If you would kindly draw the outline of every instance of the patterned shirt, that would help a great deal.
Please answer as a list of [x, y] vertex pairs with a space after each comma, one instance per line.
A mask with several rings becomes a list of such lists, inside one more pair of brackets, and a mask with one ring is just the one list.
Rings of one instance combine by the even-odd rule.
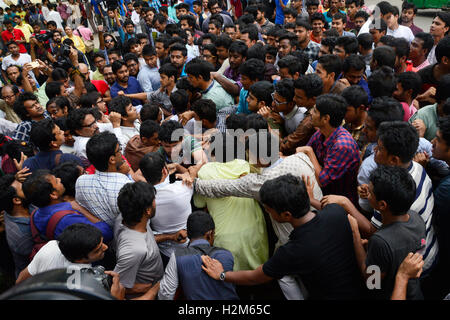
[[[19, 140], [29, 142], [30, 138], [30, 134], [32, 126], [33, 123], [37, 121], [33, 120], [26, 120], [24, 121], [23, 121], [18, 125], [11, 138], [15, 140]], [[46, 118], [50, 118], [50, 117], [45, 111], [44, 116]]]
[[346, 196], [355, 204], [357, 204], [357, 196], [356, 192], [357, 184], [357, 173], [359, 165], [359, 153], [357, 144], [349, 132], [340, 125], [326, 140], [324, 136], [319, 129], [311, 138], [307, 145], [312, 147], [319, 162], [322, 167], [319, 178], [324, 194], [334, 194]]
[[161, 2], [158, 0], [152, 0], [146, 3], [150, 4], [148, 5], [151, 7], [155, 8], [158, 13], [159, 11], [160, 6], [161, 8]]
[[309, 42], [306, 48], [302, 50], [301, 51], [306, 54], [309, 58], [309, 62], [311, 63], [316, 60], [318, 59], [319, 52], [320, 48], [320, 44], [317, 43], [313, 41], [309, 41]]
[[240, 89], [242, 89], [241, 78], [241, 74], [239, 73], [238, 69], [236, 70], [232, 69], [230, 65], [224, 72], [223, 75], [227, 78], [236, 82]]
[[124, 174], [116, 172], [102, 172], [97, 170], [93, 175], [82, 175], [77, 179], [75, 188], [76, 192], [76, 201], [99, 219], [107, 223], [112, 229], [114, 226], [114, 222], [120, 211], [117, 204], [117, 197], [122, 187], [127, 183], [133, 182]]

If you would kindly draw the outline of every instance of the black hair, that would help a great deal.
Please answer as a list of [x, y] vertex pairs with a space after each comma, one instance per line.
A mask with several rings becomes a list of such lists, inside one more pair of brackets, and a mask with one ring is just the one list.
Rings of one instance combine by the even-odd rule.
[[364, 50], [368, 50], [372, 48], [373, 44], [373, 36], [369, 33], [365, 33], [358, 35], [357, 39], [358, 43]]
[[160, 128], [160, 124], [153, 120], [147, 120], [143, 122], [142, 123], [140, 127], [140, 137], [151, 138], [154, 134], [155, 132], [158, 133]]
[[381, 13], [382, 14], [384, 15], [388, 13], [393, 13], [393, 9], [391, 4], [387, 1], [382, 1], [376, 4], [376, 5], [379, 9]]
[[183, 20], [187, 20], [187, 22], [190, 28], [195, 29], [196, 22], [195, 18], [191, 15], [189, 14], [187, 15], [181, 15], [179, 18], [180, 23], [182, 19]]
[[156, 191], [152, 184], [140, 181], [141, 182], [129, 183], [125, 184], [121, 189], [117, 198], [117, 204], [122, 215], [123, 221], [126, 225], [132, 227], [139, 223], [147, 209], [152, 208], [155, 199]]
[[291, 79], [282, 79], [282, 80], [275, 83], [274, 88], [275, 92], [276, 92], [281, 96], [287, 100], [289, 103], [294, 97], [294, 81]]
[[400, 102], [391, 97], [383, 96], [374, 98], [368, 111], [368, 115], [372, 120], [375, 124], [375, 127], [378, 128], [381, 123], [388, 121], [403, 121], [404, 112], [403, 108]]
[[358, 53], [358, 41], [356, 37], [350, 36], [340, 36], [342, 37], [338, 37], [336, 41], [335, 46], [339, 46], [343, 48], [346, 54], [354, 54]]
[[296, 34], [295, 34], [291, 32], [286, 32], [285, 30], [279, 37], [279, 41], [281, 44], [281, 41], [287, 39], [289, 40], [289, 44], [294, 47], [295, 45], [295, 48], [298, 44], [297, 38]]
[[121, 60], [117, 60], [112, 63], [112, 70], [115, 75], [123, 66], [127, 67], [126, 63], [124, 62], [126, 61]]
[[316, 20], [320, 20], [321, 21], [325, 24], [326, 24], [326, 20], [323, 14], [319, 12], [315, 12], [310, 18], [311, 23], [312, 23]]
[[334, 14], [332, 19], [335, 20], [341, 20], [342, 22], [342, 23], [346, 24], [347, 22], [347, 16], [346, 14], [339, 11]]
[[264, 101], [264, 102], [266, 106], [271, 106], [272, 104], [272, 98], [271, 94], [273, 91], [273, 84], [267, 81], [259, 81], [250, 86], [249, 91], [258, 101]]
[[206, 39], [210, 39], [212, 44], [213, 43], [216, 41], [217, 37], [217, 35], [210, 33], [206, 33], [198, 39], [197, 43], [200, 48], [203, 44], [203, 40]]
[[[447, 146], [450, 146], [450, 117], [448, 114], [450, 113], [447, 113], [447, 116], [439, 118], [439, 130], [441, 135]], [[447, 100], [446, 104], [450, 104], [450, 99], [447, 99]], [[0, 202], [1, 204], [1, 200]]]
[[[51, 75], [51, 79], [52, 77], [53, 81], [63, 81], [67, 79], [69, 75], [68, 75], [67, 71], [61, 68], [56, 68], [52, 71]], [[48, 82], [47, 85], [49, 84]]]
[[[326, 37], [321, 40], [321, 45], [329, 48], [329, 52], [333, 52], [336, 42], [337, 37]], [[334, 30], [333, 28], [332, 30]]]
[[355, 14], [354, 19], [361, 17], [366, 21], [369, 19], [369, 15], [366, 11], [362, 10], [360, 10]]
[[341, 60], [338, 56], [330, 54], [327, 54], [320, 57], [319, 56], [318, 62], [327, 73], [328, 74], [334, 72], [334, 79], [336, 80], [340, 74], [342, 70], [342, 64], [343, 64]]
[[248, 26], [253, 24], [255, 21], [255, 16], [252, 14], [244, 14], [237, 20], [237, 24], [241, 27], [239, 28], [242, 29]]
[[[445, 24], [445, 27], [450, 27], [450, 13], [448, 12], [442, 11], [438, 11], [435, 16], [442, 20]], [[446, 34], [447, 36], [448, 32], [448, 30]]]
[[395, 75], [392, 69], [384, 65], [383, 67], [372, 72], [368, 79], [368, 85], [372, 98], [383, 96], [392, 96], [392, 94], [396, 89], [396, 82]]
[[171, 94], [169, 98], [173, 108], [177, 114], [180, 113], [187, 111], [187, 106], [189, 102], [189, 95], [186, 90], [182, 89], [180, 89]]
[[236, 130], [240, 129], [245, 130], [246, 124], [246, 116], [244, 113], [240, 113], [238, 114], [232, 114], [226, 118], [225, 122], [227, 130], [230, 129], [232, 130]]
[[322, 79], [315, 73], [311, 73], [313, 74], [302, 75], [297, 79], [294, 82], [294, 88], [303, 90], [307, 98], [317, 97], [322, 94], [323, 88], [323, 84]]
[[169, 45], [170, 37], [164, 34], [160, 34], [155, 40], [155, 45], [158, 42], [163, 43], [164, 49], [168, 49], [169, 47]]
[[265, 45], [264, 48], [264, 53], [267, 54], [272, 55], [270, 56], [276, 57], [278, 52], [277, 48], [273, 46], [267, 45]]
[[152, 45], [148, 44], [144, 46], [142, 51], [142, 55], [145, 56], [156, 56], [156, 51], [154, 47]]
[[58, 247], [66, 259], [73, 263], [79, 260], [88, 258], [89, 253], [97, 247], [101, 243], [102, 237], [101, 231], [97, 228], [91, 225], [83, 223], [78, 223], [67, 226], [58, 237]]
[[33, 93], [27, 92], [25, 92], [20, 94], [14, 103], [13, 108], [14, 111], [20, 118], [23, 121], [31, 120], [31, 119], [25, 106], [24, 103], [29, 100], [35, 101], [39, 101], [37, 97]]
[[259, 37], [258, 36], [258, 30], [256, 26], [252, 25], [249, 25], [240, 31], [241, 34], [247, 33], [250, 40], [253, 41], [258, 41]]
[[438, 63], [441, 63], [442, 59], [444, 56], [450, 59], [450, 36], [445, 36], [444, 38], [440, 40], [436, 47], [435, 52], [435, 56]]
[[377, 201], [385, 201], [389, 208], [389, 210], [394, 216], [398, 216], [406, 214], [415, 200], [416, 196], [416, 183], [406, 168], [395, 166], [386, 166], [380, 165], [371, 172], [369, 179], [373, 186], [373, 192]]
[[202, 77], [204, 81], [206, 81], [210, 80], [211, 75], [209, 74], [214, 70], [214, 66], [210, 63], [206, 61], [199, 58], [194, 58], [186, 64], [185, 69], [186, 74], [190, 74], [195, 77], [197, 78], [200, 76]]
[[402, 121], [387, 121], [380, 124], [377, 131], [378, 138], [382, 143], [388, 154], [398, 156], [402, 163], [407, 163], [412, 160], [417, 150], [419, 143], [419, 136], [417, 131], [410, 123]]
[[333, 28], [328, 29], [330, 30], [326, 30], [323, 32], [323, 36], [326, 38], [335, 37], [333, 38], [338, 38], [340, 36], [337, 30]]
[[199, 238], [204, 236], [207, 232], [215, 229], [215, 224], [213, 219], [208, 212], [198, 210], [193, 212], [188, 216], [187, 223], [187, 234], [190, 240], [194, 239]]
[[123, 57], [124, 62], [126, 63], [131, 60], [135, 61], [139, 66], [139, 59], [137, 55], [133, 53], [129, 52], [130, 53], [126, 53]]
[[268, 131], [269, 130], [269, 126], [267, 121], [264, 117], [259, 114], [255, 113], [251, 113], [246, 116], [246, 130], [252, 129], [258, 132], [260, 130], [264, 130]]
[[438, 103], [440, 103], [446, 100], [450, 95], [449, 89], [450, 87], [450, 74], [444, 74], [446, 75], [442, 76], [437, 85], [436, 88], [435, 98]]
[[279, 69], [287, 68], [288, 69], [288, 73], [293, 76], [298, 72], [299, 75], [303, 74], [303, 65], [298, 59], [293, 56], [289, 55], [287, 55], [278, 61], [278, 65]]
[[159, 13], [158, 13], [154, 15], [152, 22], [152, 24], [156, 24], [154, 23], [157, 22], [160, 24], [164, 24], [167, 23], [167, 19], [163, 14]]
[[423, 41], [422, 48], [427, 50], [426, 53], [427, 56], [434, 44], [434, 40], [431, 34], [424, 32], [420, 32], [416, 34], [415, 33], [415, 37], [422, 40]]
[[157, 184], [161, 181], [162, 177], [162, 169], [166, 166], [164, 156], [159, 152], [150, 152], [146, 154], [142, 158], [139, 163], [139, 167], [143, 175], [147, 182], [153, 184], [153, 185]]
[[231, 38], [226, 34], [221, 34], [221, 35], [217, 37], [216, 41], [214, 43], [215, 46], [218, 47], [222, 47], [228, 49], [229, 49], [231, 45], [233, 42]]
[[264, 45], [260, 43], [256, 43], [256, 44], [249, 48], [247, 52], [247, 59], [256, 59], [261, 61], [264, 62], [265, 58]]
[[310, 202], [306, 187], [302, 179], [291, 174], [286, 174], [271, 180], [267, 180], [261, 187], [259, 191], [259, 195], [262, 203], [270, 208], [275, 210], [278, 214], [285, 212], [289, 212], [295, 218], [301, 218], [310, 211]]
[[416, 97], [420, 92], [422, 85], [422, 78], [415, 72], [404, 72], [402, 73], [401, 73], [396, 76], [398, 84], [399, 83], [401, 83], [403, 90], [408, 91], [408, 90], [412, 90], [412, 94], [411, 95], [412, 99], [415, 99]]
[[258, 59], [249, 59], [245, 61], [240, 65], [239, 70], [240, 74], [243, 75], [247, 76], [249, 78], [254, 81], [260, 81], [264, 79], [265, 66], [264, 62]]
[[145, 104], [144, 104], [140, 112], [140, 116], [141, 122], [145, 122], [147, 120], [152, 120], [157, 121], [159, 115], [161, 111], [159, 105], [155, 103], [147, 103]]
[[229, 50], [229, 54], [234, 53], [240, 54], [243, 57], [247, 57], [247, 54], [248, 48], [243, 41], [235, 41], [230, 45]]
[[203, 119], [207, 120], [211, 123], [213, 123], [217, 120], [216, 105], [213, 100], [207, 99], [199, 99], [192, 104], [191, 110], [195, 112], [202, 121]]
[[49, 182], [47, 177], [53, 174], [48, 170], [37, 170], [32, 173], [25, 181], [22, 186], [23, 193], [28, 202], [40, 208], [45, 207], [49, 205], [51, 201], [50, 195], [54, 190], [53, 185]]
[[6, 212], [11, 214], [12, 211], [14, 206], [13, 203], [13, 199], [17, 197], [18, 197], [17, 192], [17, 191], [12, 185], [12, 184], [15, 180], [15, 176], [12, 174], [7, 174], [5, 175], [0, 177], [0, 211], [6, 211]]
[[367, 93], [361, 86], [357, 85], [352, 85], [352, 86], [345, 88], [341, 94], [341, 95], [346, 101], [348, 106], [351, 106], [355, 108], [359, 108], [361, 105], [366, 106], [368, 106], [368, 95]]
[[82, 109], [83, 108], [91, 108], [95, 107], [98, 99], [102, 95], [98, 92], [97, 91], [93, 92], [89, 92], [88, 94], [84, 95], [81, 96], [80, 99], [79, 103]]
[[52, 172], [56, 177], [61, 179], [61, 183], [64, 185], [65, 189], [64, 195], [75, 197], [75, 188], [76, 182], [78, 178], [81, 174], [80, 169], [80, 165], [72, 161], [71, 161], [61, 163], [52, 170]]
[[116, 148], [119, 143], [117, 138], [114, 133], [106, 132], [102, 132], [95, 135], [89, 139], [86, 145], [86, 154], [89, 161], [98, 171], [104, 172], [108, 169], [109, 159], [116, 154]]
[[161, 66], [158, 71], [160, 73], [158, 74], [163, 74], [167, 76], [169, 78], [173, 76], [174, 77], [174, 81], [176, 82], [178, 77], [178, 70], [175, 66], [170, 63], [166, 63]]
[[[213, 24], [217, 29], [222, 30], [223, 20], [223, 18], [219, 15], [214, 15], [213, 18], [212, 16], [208, 22], [208, 26], [210, 24]], [[222, 21], [220, 19], [221, 17]]]
[[320, 118], [326, 115], [330, 116], [329, 124], [334, 128], [336, 128], [340, 126], [345, 116], [347, 108], [347, 102], [342, 96], [334, 94], [324, 94], [316, 97], [316, 108], [320, 113]]
[[403, 57], [409, 58], [410, 47], [409, 42], [404, 38], [395, 38], [390, 41], [386, 44], [394, 48], [396, 56], [400, 58]]
[[159, 133], [159, 137], [162, 142], [171, 143], [175, 142], [176, 141], [172, 141], [172, 136], [176, 130], [182, 130], [183, 126], [178, 122], [177, 121], [169, 120], [170, 121], [165, 121], [161, 126]]
[[345, 3], [346, 1], [346, 6], [351, 5], [349, 4], [355, 3], [355, 4], [357, 7], [361, 5], [360, 4], [359, 0], [346, 0]]
[[392, 47], [388, 46], [382, 46], [374, 49], [373, 52], [372, 59], [377, 62], [377, 67], [388, 66], [386, 67], [394, 68], [395, 64], [395, 51]]
[[53, 132], [52, 132], [55, 127], [55, 124], [51, 118], [46, 118], [42, 120], [33, 123], [30, 133], [30, 140], [35, 146], [39, 148], [40, 151], [49, 151], [51, 142], [57, 140]]
[[53, 81], [51, 82], [47, 82], [47, 84], [45, 87], [45, 93], [47, 96], [47, 98], [51, 99], [61, 94], [61, 86], [63, 86], [65, 84], [59, 81]]
[[119, 95], [119, 96], [114, 97], [110, 102], [108, 106], [109, 112], [116, 112], [120, 114], [124, 117], [127, 117], [128, 114], [125, 108], [131, 104], [131, 99], [128, 97]]
[[286, 7], [284, 8], [283, 9], [283, 15], [292, 15], [295, 19], [297, 16], [298, 15], [296, 10], [292, 8]]
[[351, 54], [344, 59], [342, 71], [345, 73], [352, 69], [356, 71], [360, 71], [361, 70], [365, 71], [366, 66], [365, 62], [361, 56], [356, 54]]
[[174, 51], [181, 51], [182, 54], [185, 58], [187, 55], [187, 48], [183, 45], [176, 43], [174, 45], [170, 47], [169, 52], [170, 53]]
[[319, 0], [306, 0], [306, 7], [311, 6], [319, 6], [320, 3]]

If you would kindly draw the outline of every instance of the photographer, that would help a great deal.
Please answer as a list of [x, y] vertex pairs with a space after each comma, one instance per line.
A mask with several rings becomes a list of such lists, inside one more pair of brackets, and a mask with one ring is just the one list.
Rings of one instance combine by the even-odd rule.
[[51, 54], [50, 45], [50, 40], [52, 37], [52, 33], [46, 31], [41, 29], [39, 22], [33, 22], [32, 25], [34, 31], [31, 35], [30, 40], [30, 54], [33, 61], [37, 59], [44, 60], [49, 60], [52, 62], [56, 61]]

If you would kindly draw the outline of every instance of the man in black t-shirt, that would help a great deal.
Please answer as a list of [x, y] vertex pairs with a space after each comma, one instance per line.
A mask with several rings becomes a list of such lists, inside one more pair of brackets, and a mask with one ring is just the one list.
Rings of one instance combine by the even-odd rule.
[[242, 285], [254, 285], [270, 281], [275, 278], [279, 279], [286, 275], [297, 275], [302, 279], [311, 299], [361, 299], [363, 295], [363, 282], [359, 274], [353, 246], [352, 232], [344, 209], [337, 205], [329, 205], [318, 212], [310, 212], [310, 202], [304, 182], [297, 177], [289, 174], [265, 182], [259, 192], [261, 201], [265, 209], [275, 221], [282, 223], [290, 223], [294, 228], [287, 243], [279, 248], [268, 261], [254, 270], [248, 271], [225, 272], [220, 262], [207, 256], [202, 256], [203, 264], [202, 268], [214, 279]]
[[[371, 206], [382, 214], [383, 226], [369, 238], [367, 254], [363, 246], [356, 219], [349, 215], [349, 219], [352, 226], [356, 256], [363, 276], [373, 284], [371, 293], [375, 299], [390, 299], [395, 285], [396, 274], [401, 263], [410, 252], [423, 254], [422, 250], [425, 246], [425, 224], [423, 220], [416, 212], [407, 212], [415, 200], [416, 184], [406, 168], [395, 166], [379, 166], [370, 174], [369, 194], [368, 198]], [[407, 299], [423, 299], [419, 279], [409, 279], [407, 290]], [[380, 270], [378, 287], [373, 270]]]

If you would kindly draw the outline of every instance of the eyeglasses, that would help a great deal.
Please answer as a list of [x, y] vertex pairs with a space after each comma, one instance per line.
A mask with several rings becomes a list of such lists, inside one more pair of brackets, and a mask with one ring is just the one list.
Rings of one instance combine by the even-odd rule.
[[82, 127], [87, 127], [92, 128], [96, 122], [96, 120], [94, 120], [91, 124], [87, 125], [83, 125]]
[[287, 102], [278, 102], [275, 98], [275, 93], [273, 93], [275, 92], [271, 93], [271, 96], [273, 101], [277, 106], [280, 105], [286, 104], [289, 102], [285, 101]]
[[109, 40], [105, 40], [105, 43], [110, 43], [115, 41], [111, 39], [110, 39]]
[[15, 95], [11, 95], [9, 96], [3, 96], [4, 101], [5, 100], [9, 100], [15, 97]]

